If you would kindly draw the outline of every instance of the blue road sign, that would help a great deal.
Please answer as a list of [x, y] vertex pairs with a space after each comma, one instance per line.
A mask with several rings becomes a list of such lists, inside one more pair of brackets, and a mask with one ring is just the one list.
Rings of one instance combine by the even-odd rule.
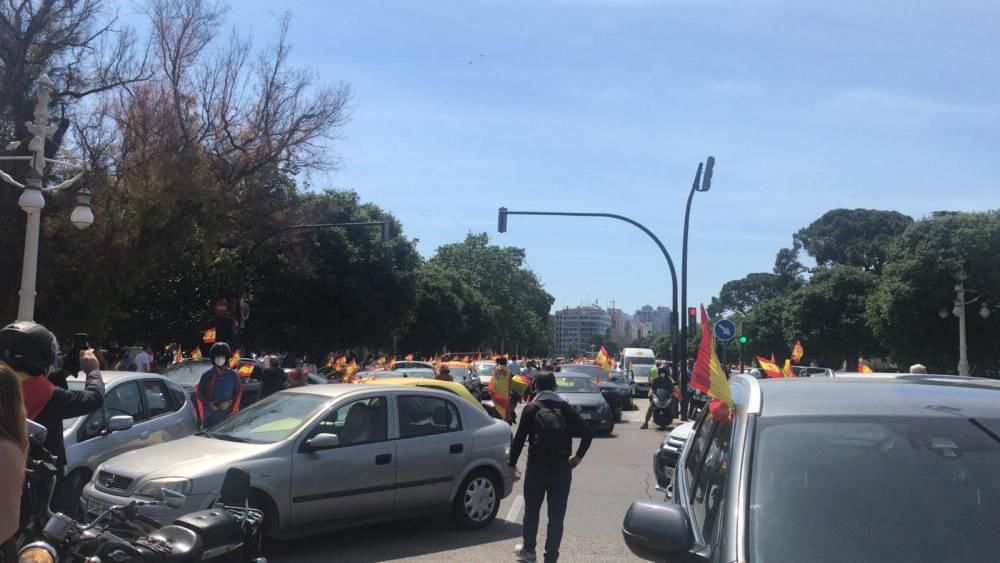
[[736, 326], [732, 321], [725, 319], [715, 322], [714, 329], [714, 333], [717, 339], [723, 341], [727, 341], [733, 339], [736, 334]]

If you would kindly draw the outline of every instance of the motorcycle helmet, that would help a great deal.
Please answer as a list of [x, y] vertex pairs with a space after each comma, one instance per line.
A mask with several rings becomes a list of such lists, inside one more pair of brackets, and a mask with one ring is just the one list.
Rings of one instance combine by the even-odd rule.
[[0, 330], [0, 359], [9, 365], [12, 369], [34, 375], [47, 374], [54, 362], [58, 351], [58, 343], [54, 334], [40, 324], [28, 321], [20, 321], [8, 325]]
[[[224, 342], [217, 342], [212, 345], [209, 356], [215, 365], [222, 367], [228, 364], [229, 359], [232, 354], [230, 346]], [[219, 364], [216, 359], [224, 356], [223, 364]]]

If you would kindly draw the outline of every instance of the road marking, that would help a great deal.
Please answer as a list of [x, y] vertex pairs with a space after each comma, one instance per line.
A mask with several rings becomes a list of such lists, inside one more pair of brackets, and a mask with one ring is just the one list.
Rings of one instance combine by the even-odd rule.
[[524, 502], [523, 495], [517, 495], [512, 504], [506, 516], [505, 520], [512, 523], [517, 523], [519, 520], [519, 516]]

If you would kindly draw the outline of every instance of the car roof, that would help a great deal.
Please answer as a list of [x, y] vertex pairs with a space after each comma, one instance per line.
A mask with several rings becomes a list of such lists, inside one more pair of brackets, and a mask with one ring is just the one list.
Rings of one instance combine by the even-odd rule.
[[980, 378], [936, 375], [894, 374], [867, 374], [832, 378], [786, 378], [759, 380], [761, 403], [760, 415], [764, 417], [787, 416], [850, 416], [854, 415], [895, 416], [986, 418], [997, 418], [996, 404], [1000, 399], [1000, 382]]
[[118, 380], [130, 378], [139, 379], [139, 378], [146, 379], [168, 379], [158, 374], [132, 371], [107, 371], [101, 370], [101, 376], [103, 381], [107, 384]]
[[[283, 390], [282, 393], [293, 393], [319, 395], [325, 396], [331, 398], [338, 398], [340, 397], [372, 390], [379, 390], [384, 391], [388, 390], [407, 391], [412, 390], [415, 386], [407, 385], [399, 385], [368, 383], [359, 384], [353, 383], [331, 383], [333, 384], [302, 386]], [[445, 391], [430, 390], [445, 393], [449, 393]]]

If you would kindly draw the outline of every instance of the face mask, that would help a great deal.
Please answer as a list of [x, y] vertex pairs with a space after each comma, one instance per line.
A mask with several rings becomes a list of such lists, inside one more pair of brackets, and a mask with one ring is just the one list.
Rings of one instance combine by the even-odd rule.
[[227, 357], [223, 356], [216, 356], [214, 359], [214, 364], [219, 367], [223, 367], [225, 365]]

